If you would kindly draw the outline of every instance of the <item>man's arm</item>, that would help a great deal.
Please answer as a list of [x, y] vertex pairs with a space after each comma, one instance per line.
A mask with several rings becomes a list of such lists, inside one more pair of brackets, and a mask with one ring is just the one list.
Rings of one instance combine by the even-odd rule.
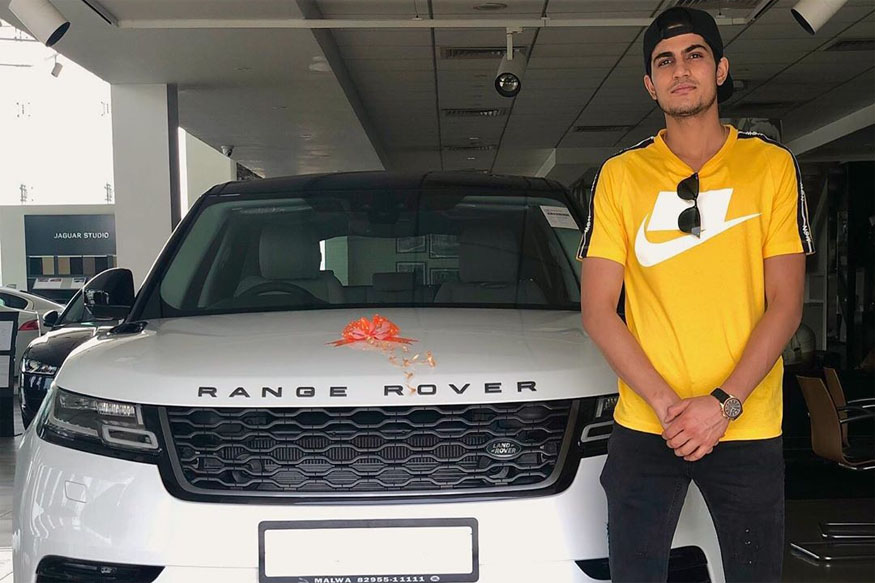
[[581, 276], [581, 310], [583, 327], [599, 348], [617, 375], [650, 405], [664, 426], [668, 407], [681, 401], [678, 396], [655, 369], [640, 346], [617, 313], [617, 305], [623, 282], [624, 266], [612, 260], [592, 257], [582, 259]]
[[[805, 269], [805, 256], [801, 253], [770, 257], [764, 260], [764, 280], [766, 300], [766, 311], [754, 329], [738, 364], [721, 386], [728, 393], [744, 401], [774, 366], [783, 349], [801, 323]], [[714, 397], [709, 395], [684, 400], [668, 409], [669, 424], [663, 435], [676, 454], [689, 461], [696, 461], [708, 453], [724, 434], [729, 422], [722, 415], [719, 403]]]

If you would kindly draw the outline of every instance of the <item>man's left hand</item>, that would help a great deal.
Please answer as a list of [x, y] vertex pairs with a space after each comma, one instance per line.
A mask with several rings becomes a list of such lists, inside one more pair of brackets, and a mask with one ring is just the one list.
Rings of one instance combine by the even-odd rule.
[[710, 395], [685, 399], [669, 408], [667, 416], [668, 424], [662, 435], [668, 446], [672, 448], [677, 456], [682, 457], [687, 461], [697, 461], [712, 451], [714, 447], [723, 436], [728, 428], [729, 420], [723, 416], [720, 404], [716, 398]]

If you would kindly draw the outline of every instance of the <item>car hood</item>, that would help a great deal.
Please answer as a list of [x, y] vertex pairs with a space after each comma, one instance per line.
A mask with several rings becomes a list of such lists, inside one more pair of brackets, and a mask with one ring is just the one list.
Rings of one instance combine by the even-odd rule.
[[120, 335], [102, 334], [73, 351], [56, 378], [57, 386], [70, 391], [118, 400], [152, 404], [229, 407], [348, 406], [397, 405], [564, 399], [616, 392], [616, 377], [581, 328], [579, 314], [565, 311], [489, 309], [408, 308], [380, 310], [380, 314], [399, 327], [397, 337], [411, 339], [410, 345], [392, 341], [369, 344], [366, 340], [335, 346], [349, 322], [375, 316], [373, 311], [347, 309], [222, 315], [153, 320], [139, 333]]
[[[71, 352], [78, 346], [95, 336], [99, 329], [94, 326], [77, 326], [52, 330], [34, 340], [28, 345], [25, 357], [36, 360], [49, 365], [60, 366]], [[104, 327], [104, 331], [109, 329]]]

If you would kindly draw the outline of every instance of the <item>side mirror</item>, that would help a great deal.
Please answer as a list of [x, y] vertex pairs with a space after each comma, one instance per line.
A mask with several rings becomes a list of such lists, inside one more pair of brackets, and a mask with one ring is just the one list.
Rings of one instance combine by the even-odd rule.
[[57, 310], [52, 310], [45, 313], [42, 318], [42, 324], [47, 328], [52, 328], [58, 322], [59, 314]]
[[112, 268], [97, 275], [84, 286], [83, 293], [84, 304], [96, 319], [118, 320], [126, 318], [134, 302], [134, 289], [132, 272], [124, 268]]

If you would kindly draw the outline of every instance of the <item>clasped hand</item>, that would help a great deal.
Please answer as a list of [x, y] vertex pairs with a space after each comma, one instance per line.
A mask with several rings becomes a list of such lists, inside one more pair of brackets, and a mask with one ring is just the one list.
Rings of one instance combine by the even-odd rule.
[[668, 447], [672, 448], [677, 456], [682, 457], [687, 461], [697, 461], [713, 451], [713, 449], [726, 432], [729, 422], [723, 415], [719, 402], [713, 396], [707, 395], [682, 400], [668, 408], [664, 424], [665, 428], [662, 434]]

